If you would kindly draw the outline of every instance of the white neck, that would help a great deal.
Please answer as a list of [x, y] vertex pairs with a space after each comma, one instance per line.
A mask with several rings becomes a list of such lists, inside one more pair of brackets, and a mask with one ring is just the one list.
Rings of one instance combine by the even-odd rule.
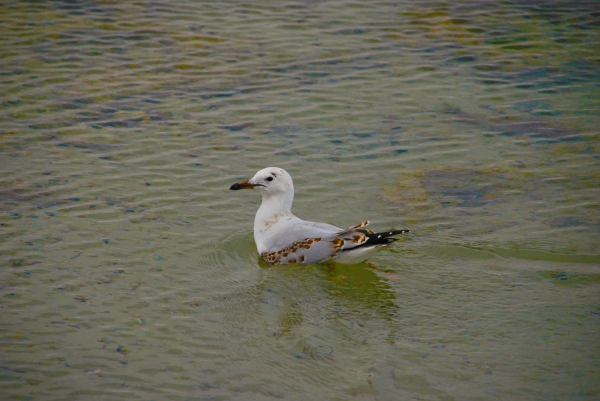
[[293, 202], [294, 194], [293, 188], [292, 190], [288, 190], [284, 195], [278, 194], [273, 195], [265, 192], [262, 193], [262, 203], [257, 213], [256, 217], [269, 218], [276, 214], [283, 215], [291, 214], [291, 207]]
[[254, 229], [254, 235], [257, 242], [261, 242], [260, 240], [265, 234], [268, 229], [277, 223], [283, 216], [294, 216], [291, 212], [291, 208], [294, 196], [294, 192], [292, 188], [284, 194], [278, 194], [274, 195], [264, 192], [262, 194], [262, 203], [255, 216]]

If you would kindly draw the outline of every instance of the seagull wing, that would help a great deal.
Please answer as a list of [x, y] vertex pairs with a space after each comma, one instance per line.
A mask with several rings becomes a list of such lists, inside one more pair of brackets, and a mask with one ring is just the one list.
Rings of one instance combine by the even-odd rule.
[[273, 236], [269, 244], [269, 250], [260, 254], [267, 263], [319, 263], [331, 259], [345, 263], [358, 263], [369, 257], [377, 248], [388, 245], [396, 240], [393, 236], [409, 232], [409, 230], [400, 230], [378, 233], [360, 229], [368, 224], [369, 221], [344, 229], [323, 223], [306, 222], [299, 219], [283, 229], [281, 233]]

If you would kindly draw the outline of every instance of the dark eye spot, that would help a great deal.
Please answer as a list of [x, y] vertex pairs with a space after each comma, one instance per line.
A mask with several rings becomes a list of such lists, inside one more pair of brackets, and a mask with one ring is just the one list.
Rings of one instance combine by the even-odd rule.
[[274, 178], [270, 176], [265, 179], [268, 181], [272, 181], [273, 179]]

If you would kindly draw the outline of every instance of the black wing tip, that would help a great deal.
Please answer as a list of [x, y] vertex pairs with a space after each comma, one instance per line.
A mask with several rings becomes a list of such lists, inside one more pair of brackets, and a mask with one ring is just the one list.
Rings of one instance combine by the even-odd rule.
[[361, 232], [367, 236], [367, 240], [364, 242], [354, 247], [347, 249], [348, 250], [364, 247], [368, 248], [369, 247], [385, 246], [399, 240], [399, 238], [394, 238], [394, 235], [405, 234], [411, 231], [409, 230], [398, 230], [383, 232], [374, 233], [366, 230], [356, 230]]
[[409, 233], [412, 230], [405, 229], [403, 230], [398, 230], [389, 232], [388, 236], [391, 236], [396, 235]]
[[367, 230], [356, 230], [361, 232], [366, 235], [369, 239], [374, 238], [386, 238], [397, 235], [409, 233], [411, 230], [404, 229], [402, 230], [398, 230], [379, 232], [374, 233]]

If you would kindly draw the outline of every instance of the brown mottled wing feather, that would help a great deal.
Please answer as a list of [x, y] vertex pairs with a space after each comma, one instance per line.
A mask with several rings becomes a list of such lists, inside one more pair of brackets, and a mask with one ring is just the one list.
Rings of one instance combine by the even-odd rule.
[[321, 237], [309, 238], [295, 242], [280, 250], [271, 252], [263, 252], [261, 255], [265, 261], [272, 264], [287, 263], [318, 263], [328, 259], [335, 255], [334, 248], [330, 240], [326, 240]]
[[352, 252], [352, 250], [372, 248], [387, 245], [397, 240], [392, 236], [409, 232], [409, 230], [403, 230], [375, 233], [370, 230], [360, 230], [369, 223], [367, 221], [360, 224], [338, 232], [333, 235], [311, 238], [306, 238], [292, 243], [276, 251], [264, 252], [261, 255], [265, 261], [272, 264], [287, 263], [302, 263], [309, 264], [322, 262], [335, 257], [343, 252]]
[[366, 226], [369, 225], [369, 221], [365, 221], [361, 223], [347, 228], [336, 234], [339, 236], [341, 236], [346, 233], [351, 232], [358, 229]]

